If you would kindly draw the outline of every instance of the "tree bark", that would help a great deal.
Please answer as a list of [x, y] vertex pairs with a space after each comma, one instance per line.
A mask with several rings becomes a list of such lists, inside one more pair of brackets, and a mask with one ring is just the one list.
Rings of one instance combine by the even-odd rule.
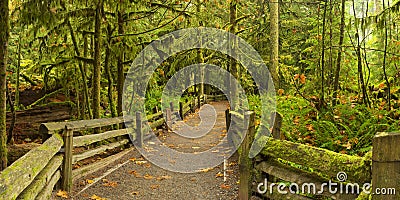
[[345, 18], [345, 0], [341, 0], [341, 15], [339, 39], [339, 48], [337, 56], [336, 67], [334, 83], [333, 100], [332, 104], [335, 105], [337, 104], [337, 95], [339, 87], [339, 80], [341, 64], [341, 60], [342, 52], [343, 48], [342, 48], [344, 37]]
[[113, 118], [117, 116], [117, 111], [115, 110], [115, 106], [113, 96], [113, 87], [114, 89], [113, 83], [113, 79], [111, 73], [110, 59], [111, 51], [110, 47], [111, 45], [111, 38], [112, 30], [111, 25], [108, 25], [107, 29], [108, 31], [108, 41], [107, 39], [108, 44], [106, 47], [106, 52], [104, 66], [108, 82], [108, 98], [110, 111]]
[[0, 170], [6, 169], [7, 165], [7, 151], [6, 142], [7, 138], [6, 125], [6, 79], [7, 57], [7, 51], [9, 32], [9, 4], [8, 0], [0, 0]]
[[271, 0], [270, 3], [270, 32], [271, 50], [270, 63], [271, 61], [270, 67], [270, 71], [272, 78], [274, 82], [275, 89], [278, 89], [280, 86], [279, 81], [279, 77], [277, 71], [279, 64], [279, 0]]
[[[238, 65], [234, 57], [236, 56], [235, 48], [237, 48], [237, 40], [234, 38], [228, 38], [231, 40], [233, 39], [234, 41], [230, 41], [231, 46], [232, 50], [231, 55], [229, 62], [230, 72], [235, 79], [239, 81], [238, 78], [238, 74], [237, 69], [238, 71]], [[230, 31], [232, 34], [236, 34], [237, 27], [237, 21], [236, 23], [237, 15], [237, 6], [238, 0], [232, 0], [230, 4], [230, 22], [231, 28], [230, 26]], [[231, 106], [232, 110], [236, 110], [238, 105], [238, 102], [237, 87], [234, 83], [234, 82], [230, 80], [229, 82], [230, 86], [231, 100]]]
[[[124, 56], [123, 47], [121, 52], [120, 50], [117, 59], [117, 113], [120, 117], [122, 114], [122, 101], [123, 95], [124, 75], [124, 65], [123, 67]], [[124, 30], [123, 21], [124, 23], [123, 16], [124, 10], [120, 7], [118, 13], [118, 34], [120, 35], [124, 34]], [[119, 6], [123, 5], [124, 0], [120, 0], [120, 2]], [[122, 46], [124, 46], [123, 41], [123, 37], [121, 38]]]
[[100, 34], [101, 28], [101, 18], [102, 2], [103, 1], [99, 0], [97, 2], [95, 14], [95, 21], [94, 42], [94, 57], [93, 78], [93, 118], [96, 119], [100, 118], [100, 89], [101, 85], [100, 83], [101, 79], [100, 73], [101, 75], [101, 32]]

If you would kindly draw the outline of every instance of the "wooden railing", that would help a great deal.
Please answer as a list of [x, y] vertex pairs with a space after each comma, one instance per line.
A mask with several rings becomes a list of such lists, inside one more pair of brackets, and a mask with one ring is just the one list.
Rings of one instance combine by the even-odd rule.
[[60, 135], [54, 134], [40, 146], [30, 151], [0, 173], [0, 199], [10, 200], [13, 199], [49, 199], [52, 191], [55, 185], [61, 177], [61, 172], [60, 167], [63, 160], [63, 154], [58, 153], [64, 143]]
[[[45, 142], [37, 148], [33, 149], [26, 154], [0, 173], [0, 199], [49, 199], [52, 192], [58, 181], [62, 190], [70, 192], [73, 181], [96, 171], [104, 167], [125, 155], [132, 149], [130, 148], [123, 150], [116, 154], [111, 155], [96, 162], [74, 169], [73, 166], [83, 160], [100, 154], [108, 150], [123, 146], [130, 142], [129, 138], [139, 145], [152, 136], [143, 126], [145, 121], [141, 117], [141, 113], [138, 113], [130, 119], [121, 117], [96, 119], [65, 122], [54, 122], [41, 124], [39, 128], [39, 133], [45, 138]], [[205, 96], [194, 98], [189, 102], [180, 103], [179, 109], [175, 109], [171, 102], [171, 107], [167, 109], [167, 119], [172, 119], [179, 114], [183, 116], [199, 107], [205, 103]], [[146, 116], [147, 122], [150, 123], [149, 127], [153, 129], [162, 126], [165, 122], [162, 111]], [[132, 123], [133, 129], [122, 128], [114, 129], [123, 123]], [[81, 135], [83, 134], [78, 132], [86, 132], [91, 129], [95, 130], [93, 134]], [[84, 151], [77, 153], [73, 151], [82, 146], [86, 147]]]
[[[375, 136], [373, 140], [373, 151], [369, 152], [363, 157], [346, 155], [324, 149], [318, 148], [283, 140], [275, 139], [272, 137], [267, 138], [265, 146], [259, 155], [253, 159], [249, 159], [249, 149], [255, 135], [254, 114], [251, 112], [240, 114], [236, 112], [226, 111], [227, 125], [236, 124], [234, 132], [241, 131], [237, 123], [239, 121], [250, 121], [246, 137], [240, 147], [239, 159], [240, 173], [239, 200], [250, 199], [251, 195], [254, 194], [272, 199], [313, 199], [309, 196], [289, 193], [283, 195], [277, 191], [277, 187], [273, 187], [273, 193], [269, 192], [271, 183], [277, 185], [283, 181], [295, 183], [299, 186], [303, 184], [313, 183], [316, 187], [316, 191], [321, 191], [321, 186], [330, 181], [340, 183], [336, 180], [338, 172], [346, 172], [346, 183], [359, 183], [361, 192], [364, 183], [372, 183], [372, 199], [400, 199], [400, 192], [390, 195], [383, 195], [373, 194], [376, 188], [394, 189], [400, 190], [400, 148], [397, 147], [400, 142], [400, 133], [380, 133]], [[317, 195], [328, 197], [335, 199], [368, 199], [368, 195], [364, 193], [358, 194], [352, 194], [350, 192], [332, 194], [326, 187], [324, 192]], [[259, 183], [264, 183], [265, 178], [269, 178], [269, 185], [265, 194], [259, 194], [257, 188]], [[229, 136], [233, 142], [237, 142], [241, 139], [237, 133]], [[253, 179], [257, 184], [252, 184]]]

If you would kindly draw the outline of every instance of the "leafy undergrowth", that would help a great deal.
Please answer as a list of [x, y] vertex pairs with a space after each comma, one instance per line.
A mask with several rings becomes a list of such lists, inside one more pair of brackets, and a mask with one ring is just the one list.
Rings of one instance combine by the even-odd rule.
[[[277, 97], [277, 111], [282, 114], [283, 122], [281, 129], [287, 140], [327, 149], [333, 151], [346, 154], [363, 156], [367, 152], [371, 150], [372, 146], [372, 139], [377, 132], [390, 132], [400, 130], [400, 125], [398, 117], [400, 113], [398, 110], [387, 111], [378, 106], [375, 108], [369, 108], [354, 101], [342, 101], [341, 104], [319, 111], [310, 102], [299, 96], [286, 95]], [[250, 108], [256, 111], [257, 116], [260, 116], [260, 107], [261, 103], [258, 96], [253, 95], [249, 97]]]

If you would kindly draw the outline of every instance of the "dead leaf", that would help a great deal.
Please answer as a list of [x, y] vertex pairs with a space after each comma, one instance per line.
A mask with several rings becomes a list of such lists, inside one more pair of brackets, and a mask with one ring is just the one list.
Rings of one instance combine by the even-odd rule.
[[146, 168], [150, 168], [152, 166], [150, 165], [152, 164], [148, 163], [144, 165]]
[[154, 190], [155, 189], [157, 189], [161, 186], [159, 185], [153, 185], [149, 186]]
[[306, 80], [306, 76], [303, 74], [301, 74], [300, 77], [300, 82], [303, 84], [305, 84]]
[[148, 174], [147, 174], [143, 176], [144, 179], [149, 180], [153, 179], [154, 177]]
[[219, 172], [216, 174], [216, 177], [223, 177], [224, 176], [223, 173]]
[[230, 189], [230, 186], [229, 185], [221, 184], [220, 187], [222, 189]]
[[110, 187], [115, 187], [119, 184], [115, 181], [108, 181], [107, 179], [103, 179], [104, 184], [103, 185], [103, 186]]
[[135, 164], [140, 165], [142, 165], [148, 162], [146, 161], [135, 161]]
[[206, 168], [199, 170], [199, 172], [207, 172], [213, 169], [214, 168]]
[[67, 192], [62, 190], [57, 190], [59, 191], [55, 194], [59, 197], [66, 198], [68, 198], [68, 193]]
[[94, 180], [88, 179], [85, 181], [89, 184], [95, 183], [94, 182]]
[[282, 96], [284, 94], [284, 90], [283, 89], [279, 89], [278, 91], [278, 95]]
[[157, 180], [161, 181], [160, 180], [170, 179], [173, 177], [171, 176], [165, 175], [163, 176], [157, 177]]
[[92, 200], [106, 200], [108, 199], [104, 198], [98, 196], [94, 194], [95, 195], [93, 195], [89, 198]]
[[136, 170], [132, 170], [127, 173], [134, 175], [136, 178], [140, 178], [141, 176]]

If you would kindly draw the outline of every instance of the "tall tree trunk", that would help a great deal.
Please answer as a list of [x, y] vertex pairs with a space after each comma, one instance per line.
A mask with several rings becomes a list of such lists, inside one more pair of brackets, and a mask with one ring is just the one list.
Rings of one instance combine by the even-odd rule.
[[[357, 22], [355, 23], [356, 31], [355, 36], [356, 44], [357, 66], [358, 74], [358, 78], [360, 86], [362, 93], [362, 100], [364, 104], [369, 105], [369, 103], [366, 90], [366, 86], [364, 81], [364, 77], [362, 64], [361, 49], [360, 39], [359, 32], [359, 25]], [[353, 14], [356, 21], [357, 21], [356, 16], [356, 11], [353, 9]], [[353, 7], [354, 9], [355, 8], [355, 1], [353, 0], [352, 3]]]
[[[124, 75], [124, 68], [123, 64], [124, 56], [123, 49], [121, 52], [120, 50], [117, 59], [117, 113], [118, 115], [122, 115], [122, 101], [123, 95]], [[120, 4], [119, 5], [120, 7], [118, 11], [118, 34], [120, 35], [124, 34], [124, 30], [123, 21], [124, 23], [123, 16], [124, 11], [121, 7], [121, 5], [123, 5], [124, 0], [120, 0]], [[122, 46], [124, 46], [123, 39], [124, 38], [121, 38]]]
[[280, 87], [280, 83], [279, 78], [277, 71], [279, 66], [279, 0], [270, 0], [270, 31], [271, 51], [270, 60], [271, 64], [269, 69], [274, 82], [275, 89], [277, 89]]
[[101, 83], [100, 85], [101, 77], [101, 32], [100, 34], [101, 28], [102, 8], [102, 4], [101, 0], [98, 0], [96, 7], [95, 18], [94, 42], [94, 57], [93, 78], [93, 118], [96, 119], [100, 118], [100, 91]]
[[115, 110], [115, 106], [113, 98], [113, 88], [114, 90], [113, 83], [113, 79], [111, 73], [110, 59], [111, 51], [110, 47], [111, 45], [111, 39], [112, 29], [110, 23], [107, 28], [108, 33], [108, 37], [107, 41], [108, 45], [106, 46], [105, 59], [104, 66], [104, 70], [105, 70], [108, 82], [108, 96], [109, 106], [112, 118], [117, 116], [117, 111]]
[[341, 0], [341, 16], [340, 23], [339, 44], [339, 48], [337, 56], [336, 67], [334, 83], [333, 96], [333, 103], [332, 101], [333, 106], [337, 104], [337, 98], [339, 87], [339, 80], [341, 64], [342, 50], [344, 49], [342, 48], [344, 37], [345, 19], [345, 0]]
[[[233, 52], [231, 52], [231, 56], [229, 60], [230, 66], [230, 72], [234, 78], [238, 81], [239, 81], [238, 76], [238, 65], [235, 59], [236, 53], [234, 48], [237, 48], [237, 40], [234, 38], [230, 38], [230, 45], [231, 44], [233, 48]], [[232, 0], [230, 3], [230, 24], [231, 26], [230, 31], [232, 34], [236, 34], [237, 26], [237, 20], [236, 22], [237, 16], [237, 6], [238, 0]], [[231, 101], [232, 105], [231, 106], [234, 111], [238, 108], [238, 104], [237, 85], [233, 84], [234, 83], [233, 81], [229, 81], [231, 91]], [[235, 41], [231, 41], [232, 39]]]
[[319, 101], [320, 106], [322, 106], [324, 105], [325, 91], [325, 84], [324, 86], [325, 78], [325, 42], [326, 24], [326, 20], [327, 4], [324, 4], [323, 18], [322, 27], [322, 36], [321, 54], [321, 87], [320, 102]]
[[8, 0], [0, 0], [0, 170], [6, 169], [7, 165], [7, 149], [6, 142], [7, 138], [6, 125], [6, 79], [7, 57], [7, 51], [9, 32], [9, 4]]
[[[391, 108], [391, 89], [390, 84], [386, 71], [386, 59], [387, 55], [388, 37], [388, 31], [386, 19], [385, 18], [384, 25], [385, 34], [384, 43], [384, 49], [383, 62], [382, 64], [385, 81], [388, 89], [387, 92], [387, 101], [388, 105], [387, 110], [389, 111]], [[383, 8], [384, 10], [385, 8], [385, 2], [386, 1], [382, 0]]]
[[[90, 105], [88, 89], [86, 77], [86, 73], [85, 72], [84, 67], [81, 62], [78, 64], [83, 84], [84, 96], [84, 101], [88, 110], [90, 120], [92, 118], [92, 114], [90, 109]], [[69, 19], [68, 19], [67, 23], [70, 31], [71, 40], [72, 40], [74, 47], [75, 54], [78, 56], [80, 56], [80, 54], [77, 43], [75, 35], [73, 31], [73, 29]], [[86, 40], [84, 45], [86, 49], [87, 48], [86, 45], [87, 45], [87, 41]], [[83, 36], [86, 37], [86, 36], [87, 35]], [[84, 115], [83, 116], [85, 119]], [[87, 49], [86, 50], [87, 52]], [[79, 96], [78, 97], [79, 99]]]
[[[201, 76], [200, 74], [201, 81], [199, 90], [199, 94], [197, 95], [202, 96], [204, 93], [204, 83], [203, 85], [204, 78], [204, 70], [201, 70]], [[204, 63], [204, 59], [202, 51], [202, 49], [198, 49], [197, 52], [197, 63]], [[201, 12], [201, 4], [202, 4], [201, 0], [197, 0], [197, 5], [196, 10], [197, 14], [200, 14]], [[199, 27], [203, 26], [203, 23], [200, 19], [198, 25]], [[202, 41], [199, 42], [202, 43]]]

